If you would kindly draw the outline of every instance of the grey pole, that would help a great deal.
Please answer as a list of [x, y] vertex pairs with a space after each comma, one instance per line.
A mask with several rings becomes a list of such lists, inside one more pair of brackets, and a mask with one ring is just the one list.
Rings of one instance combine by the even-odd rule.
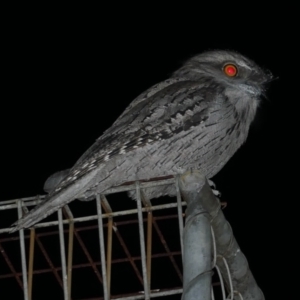
[[143, 225], [143, 221], [142, 208], [141, 199], [140, 186], [138, 180], [136, 183], [137, 203], [138, 211], [139, 231], [140, 240], [141, 256], [142, 271], [143, 277], [145, 300], [149, 300], [150, 299], [150, 295], [149, 286], [147, 275], [146, 259], [145, 242]]
[[65, 300], [69, 300], [68, 290], [67, 279], [66, 263], [65, 254], [64, 232], [63, 227], [62, 208], [58, 210], [59, 229], [60, 250], [61, 254], [62, 272], [63, 290], [64, 294], [64, 298]]
[[[24, 295], [24, 299], [27, 300], [28, 300], [28, 290], [27, 273], [26, 254], [25, 248], [24, 229], [22, 229], [19, 231], [20, 243], [21, 253], [22, 271], [23, 283]], [[20, 199], [18, 202], [17, 200], [18, 212], [18, 217], [21, 218], [22, 216], [22, 202]]]
[[100, 244], [100, 252], [101, 262], [102, 272], [103, 286], [104, 300], [109, 300], [110, 298], [110, 296], [108, 292], [107, 280], [106, 271], [105, 249], [104, 236], [103, 227], [102, 212], [100, 196], [98, 193], [96, 196], [96, 201], [98, 217], [99, 238]]
[[183, 242], [183, 220], [182, 205], [182, 201], [179, 186], [179, 180], [180, 176], [178, 175], [176, 178], [175, 182], [176, 190], [177, 204], [179, 205], [177, 206], [178, 212], [179, 229], [180, 237], [180, 241], [182, 256], [182, 258], [184, 253]]
[[205, 183], [205, 177], [195, 176], [191, 173], [186, 173], [180, 177], [179, 184], [183, 197], [187, 203], [186, 220], [183, 237], [183, 246], [184, 250], [183, 255], [183, 300], [211, 300], [212, 252], [212, 241], [210, 220], [210, 216], [202, 204], [202, 196], [201, 192], [202, 188]]
[[[229, 294], [229, 299], [240, 300], [265, 300], [264, 296], [257, 284], [250, 270], [246, 257], [241, 251], [235, 239], [230, 225], [225, 218], [223, 213], [220, 208], [220, 204], [206, 181], [203, 184], [204, 178], [199, 171], [195, 171], [184, 174], [181, 178], [180, 185], [185, 199], [188, 203], [188, 208], [187, 212], [189, 213], [190, 206], [189, 205], [190, 199], [193, 199], [194, 194], [188, 190], [194, 185], [195, 190], [199, 191], [197, 201], [201, 202], [202, 207], [196, 206], [198, 210], [202, 209], [207, 211], [211, 217], [211, 225], [214, 232], [214, 240], [217, 252], [217, 256], [216, 263], [225, 282], [226, 287]], [[191, 273], [188, 267], [184, 266], [185, 273]], [[184, 244], [185, 250], [189, 245]], [[197, 229], [202, 231], [202, 227]], [[198, 265], [198, 262], [194, 261], [194, 263]], [[196, 255], [194, 254], [194, 259], [196, 259]], [[202, 299], [198, 297], [193, 299]], [[189, 300], [193, 298], [185, 298]]]

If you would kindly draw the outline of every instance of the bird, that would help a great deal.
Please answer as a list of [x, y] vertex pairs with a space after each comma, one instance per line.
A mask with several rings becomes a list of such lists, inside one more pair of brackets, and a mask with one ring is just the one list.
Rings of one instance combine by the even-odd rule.
[[[246, 140], [250, 126], [256, 114], [258, 107], [266, 93], [267, 85], [272, 79], [271, 72], [262, 68], [250, 59], [237, 52], [229, 50], [209, 50], [191, 57], [185, 62], [165, 80], [149, 88], [135, 99], [131, 103], [114, 123], [95, 142], [78, 160], [72, 168], [60, 174], [55, 186], [50, 188], [46, 200], [34, 208], [12, 225], [11, 232], [30, 227], [75, 199], [90, 200], [96, 194], [104, 193], [109, 188], [131, 182], [169, 176], [176, 176], [193, 169], [198, 170], [209, 179], [219, 172], [228, 161]], [[175, 188], [171, 186], [145, 188], [144, 194], [149, 199], [167, 195], [175, 195]], [[136, 200], [135, 191], [131, 191], [130, 196]]]

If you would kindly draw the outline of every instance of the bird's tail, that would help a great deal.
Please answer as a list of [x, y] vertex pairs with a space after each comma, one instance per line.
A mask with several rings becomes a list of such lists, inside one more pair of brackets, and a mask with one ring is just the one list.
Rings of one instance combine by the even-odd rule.
[[51, 214], [81, 195], [90, 187], [93, 182], [93, 178], [95, 178], [97, 170], [93, 170], [78, 180], [73, 184], [67, 187], [55, 195], [51, 196], [51, 194], [47, 197], [45, 201], [38, 205], [33, 209], [12, 225], [10, 232], [11, 233], [21, 229], [31, 227], [38, 222]]

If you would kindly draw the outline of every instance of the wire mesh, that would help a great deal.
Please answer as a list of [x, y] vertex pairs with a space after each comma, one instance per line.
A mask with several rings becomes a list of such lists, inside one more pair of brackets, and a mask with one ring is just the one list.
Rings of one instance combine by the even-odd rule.
[[[53, 299], [55, 294], [55, 299], [90, 300], [99, 299], [148, 299], [152, 298], [181, 299], [183, 278], [182, 269], [182, 235], [185, 214], [181, 210], [187, 203], [181, 200], [177, 178], [170, 178], [148, 182], [132, 183], [107, 190], [105, 194], [96, 196], [96, 201], [84, 202], [76, 201], [65, 207], [32, 228], [9, 235], [7, 234], [10, 228], [4, 225], [14, 222], [13, 213], [17, 210], [19, 217], [28, 210], [27, 207], [35, 205], [44, 200], [44, 196], [39, 196], [0, 202], [0, 220], [9, 220], [0, 226], [0, 287], [1, 299], [5, 299], [6, 290], [10, 289], [9, 299]], [[165, 197], [151, 200], [145, 199], [142, 191], [145, 187], [162, 185], [175, 183], [177, 191], [177, 198]], [[227, 295], [218, 267], [213, 276], [213, 299], [226, 299]], [[123, 192], [134, 189], [137, 191], [137, 201], [130, 200]], [[236, 292], [232, 288], [228, 293], [231, 300]], [[215, 251], [213, 262], [217, 260]]]

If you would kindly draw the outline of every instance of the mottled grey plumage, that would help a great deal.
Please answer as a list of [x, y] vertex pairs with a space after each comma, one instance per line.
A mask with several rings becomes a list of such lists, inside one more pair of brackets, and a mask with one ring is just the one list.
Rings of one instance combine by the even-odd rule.
[[[15, 230], [25, 227], [29, 227], [45, 217], [76, 198], [87, 198], [96, 193], [100, 193], [113, 186], [119, 185], [125, 182], [178, 174], [190, 169], [199, 169], [209, 178], [215, 175], [227, 162], [246, 139], [250, 124], [254, 118], [260, 97], [264, 90], [264, 84], [271, 79], [271, 75], [267, 74], [252, 61], [235, 52], [225, 51], [209, 51], [194, 57], [189, 60], [168, 79], [150, 88], [134, 100], [116, 121], [83, 155], [76, 163], [69, 173], [49, 195], [48, 200], [35, 208], [15, 224]], [[144, 191], [149, 198], [175, 194], [173, 189], [163, 187], [153, 188]], [[224, 71], [224, 67], [230, 63], [237, 68], [237, 75], [230, 77]]]

